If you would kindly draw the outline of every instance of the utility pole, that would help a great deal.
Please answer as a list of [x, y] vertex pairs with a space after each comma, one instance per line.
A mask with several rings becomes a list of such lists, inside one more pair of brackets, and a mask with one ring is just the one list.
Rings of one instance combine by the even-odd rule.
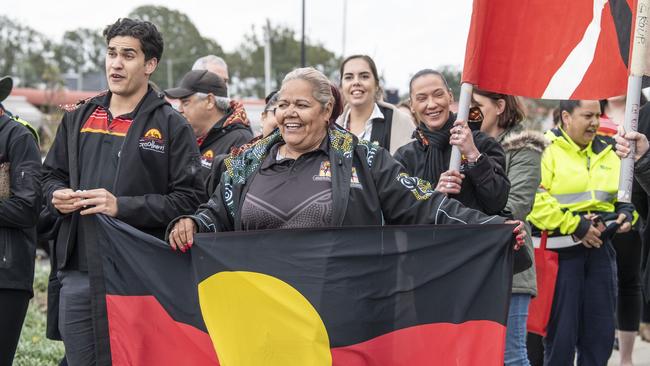
[[267, 17], [265, 35], [264, 61], [265, 79], [265, 95], [269, 95], [271, 91], [271, 28], [270, 21]]
[[305, 0], [302, 0], [302, 28], [301, 49], [301, 67], [305, 67], [306, 65], [306, 60], [305, 39]]
[[173, 82], [174, 84], [173, 77], [173, 71], [172, 69], [173, 65], [173, 61], [172, 59], [168, 59], [166, 60], [167, 68], [167, 80], [168, 88], [172, 88], [174, 87]]
[[341, 54], [344, 58], [345, 57], [346, 47], [346, 37], [347, 17], [347, 0], [343, 0], [343, 12], [342, 33], [342, 49]]

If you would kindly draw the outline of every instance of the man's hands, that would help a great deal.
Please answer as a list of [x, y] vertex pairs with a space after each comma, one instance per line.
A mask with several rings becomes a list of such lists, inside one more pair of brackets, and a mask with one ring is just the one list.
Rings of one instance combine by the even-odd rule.
[[74, 195], [75, 193], [72, 189], [68, 188], [53, 191], [52, 205], [62, 214], [68, 214], [74, 212], [79, 208], [74, 204], [80, 200], [80, 199]]
[[80, 215], [88, 215], [101, 213], [114, 218], [118, 214], [117, 200], [115, 196], [110, 192], [103, 188], [84, 191], [74, 191], [69, 188], [53, 191], [52, 205], [62, 214], [68, 214], [81, 209]]
[[626, 132], [620, 125], [618, 129], [618, 134], [614, 137], [616, 142], [616, 153], [619, 157], [623, 158], [627, 157], [630, 151], [630, 141], [636, 141], [636, 149], [634, 158], [637, 162], [650, 148], [648, 140], [645, 135], [638, 132]]

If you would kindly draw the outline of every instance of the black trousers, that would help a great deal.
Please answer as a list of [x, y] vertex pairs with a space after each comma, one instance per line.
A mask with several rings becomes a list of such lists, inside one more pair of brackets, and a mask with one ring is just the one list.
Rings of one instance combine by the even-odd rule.
[[0, 315], [0, 366], [11, 366], [19, 340], [22, 327], [29, 303], [30, 293], [24, 290], [0, 289], [0, 302], [1, 306]]
[[637, 331], [639, 327], [642, 305], [641, 270], [641, 255], [642, 251], [641, 236], [637, 230], [632, 230], [629, 232], [615, 235], [612, 240], [616, 253], [617, 270], [618, 280], [618, 295], [616, 315], [617, 323], [617, 329], [623, 331]]

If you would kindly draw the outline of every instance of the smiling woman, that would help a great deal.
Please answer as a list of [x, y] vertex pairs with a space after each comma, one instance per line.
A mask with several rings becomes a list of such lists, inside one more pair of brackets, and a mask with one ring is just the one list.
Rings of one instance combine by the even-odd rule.
[[[467, 206], [491, 214], [497, 214], [503, 210], [507, 201], [510, 185], [505, 172], [505, 153], [496, 141], [480, 131], [472, 131], [465, 121], [455, 121], [456, 117], [450, 110], [450, 106], [453, 101], [453, 96], [443, 75], [435, 70], [425, 69], [416, 73], [412, 78], [410, 84], [410, 96], [411, 108], [418, 122], [416, 140], [398, 149], [394, 156], [406, 169], [409, 174], [426, 179], [437, 185], [436, 190], [446, 194]], [[459, 171], [448, 170], [452, 147], [457, 146], [463, 156]]]
[[171, 247], [185, 252], [192, 245], [194, 233], [241, 230], [260, 230], [280, 228], [299, 228], [394, 224], [443, 224], [503, 222], [503, 218], [487, 215], [464, 207], [455, 200], [449, 200], [442, 194], [431, 189], [430, 183], [415, 177], [410, 177], [388, 152], [377, 144], [358, 139], [351, 133], [330, 122], [334, 99], [329, 81], [323, 74], [312, 68], [295, 69], [286, 76], [280, 89], [276, 113], [279, 129], [243, 150], [230, 155], [225, 162], [227, 169], [209, 201], [194, 214], [177, 218], [169, 225], [167, 234]]
[[376, 66], [372, 58], [366, 55], [353, 55], [345, 59], [341, 65], [340, 72], [340, 85], [342, 93], [347, 103], [346, 109], [337, 123], [361, 139], [377, 142], [381, 146], [393, 153], [399, 148], [412, 140], [412, 134], [415, 126], [409, 116], [392, 105], [382, 101], [382, 90], [379, 84], [379, 78]]

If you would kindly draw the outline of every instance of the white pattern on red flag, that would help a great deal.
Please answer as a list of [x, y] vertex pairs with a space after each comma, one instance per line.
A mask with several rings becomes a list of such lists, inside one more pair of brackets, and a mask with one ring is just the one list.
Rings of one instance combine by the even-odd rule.
[[611, 4], [613, 0], [475, 0], [466, 53], [463, 80], [484, 89], [508, 94], [551, 99], [602, 99], [612, 96], [625, 94], [628, 73], [625, 60], [621, 56], [621, 48]]

